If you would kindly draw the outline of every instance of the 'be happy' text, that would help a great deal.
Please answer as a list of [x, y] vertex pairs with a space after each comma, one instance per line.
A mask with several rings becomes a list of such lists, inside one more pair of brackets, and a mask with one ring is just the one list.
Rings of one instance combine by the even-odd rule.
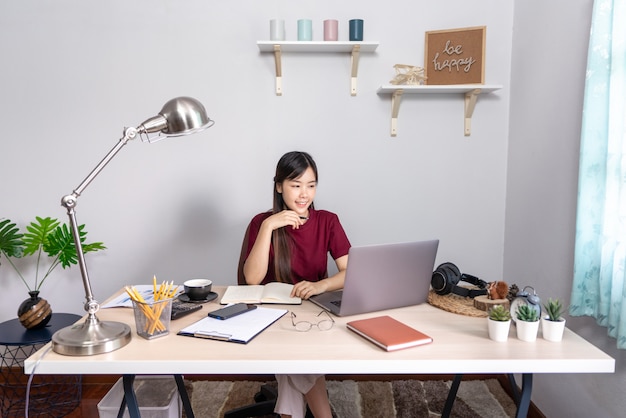
[[[463, 57], [455, 58], [453, 56], [463, 55], [462, 45], [453, 45], [449, 39], [442, 51], [435, 54], [432, 61], [434, 66], [434, 71], [443, 71], [447, 69], [449, 73], [456, 69], [456, 72], [462, 71], [466, 73], [470, 72], [472, 65], [477, 61], [472, 57]], [[444, 54], [453, 58], [444, 59], [440, 61], [440, 55]]]

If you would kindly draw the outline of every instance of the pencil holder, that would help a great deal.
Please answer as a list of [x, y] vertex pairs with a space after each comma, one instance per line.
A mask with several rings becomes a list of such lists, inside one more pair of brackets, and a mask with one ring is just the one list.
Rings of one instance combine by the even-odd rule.
[[132, 299], [137, 334], [142, 337], [147, 339], [151, 339], [169, 334], [171, 316], [172, 298], [151, 302], [140, 302]]

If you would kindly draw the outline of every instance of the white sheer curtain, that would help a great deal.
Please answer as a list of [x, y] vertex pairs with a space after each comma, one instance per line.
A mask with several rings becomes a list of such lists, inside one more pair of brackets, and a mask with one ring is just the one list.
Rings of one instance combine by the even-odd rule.
[[571, 299], [570, 314], [576, 316], [582, 315], [595, 317], [599, 325], [607, 327], [608, 334], [617, 339], [617, 347], [626, 349], [626, 283], [625, 276], [626, 254], [626, 25], [626, 0], [596, 0], [594, 4], [591, 34], [589, 46], [581, 142], [573, 291]]

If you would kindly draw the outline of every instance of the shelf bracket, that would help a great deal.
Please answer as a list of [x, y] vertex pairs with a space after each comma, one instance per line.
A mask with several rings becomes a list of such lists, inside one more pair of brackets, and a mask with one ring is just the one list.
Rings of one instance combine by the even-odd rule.
[[403, 93], [403, 89], [398, 89], [393, 92], [392, 98], [391, 132], [391, 136], [394, 137], [397, 135], [397, 122], [401, 98]]
[[354, 45], [352, 50], [351, 57], [351, 96], [356, 96], [357, 92], [356, 86], [357, 84], [357, 80], [358, 66], [360, 51], [360, 45]]
[[280, 45], [274, 45], [273, 49], [274, 51], [275, 62], [276, 80], [276, 96], [282, 96], [282, 69], [281, 56], [282, 54]]
[[478, 95], [481, 93], [481, 89], [475, 89], [470, 91], [465, 94], [465, 99], [464, 130], [464, 136], [471, 136], [471, 121], [477, 99]]

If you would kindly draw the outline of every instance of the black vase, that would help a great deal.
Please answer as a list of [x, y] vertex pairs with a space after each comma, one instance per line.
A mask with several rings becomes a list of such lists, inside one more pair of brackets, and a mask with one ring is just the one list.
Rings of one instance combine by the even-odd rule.
[[38, 296], [40, 291], [30, 291], [29, 293], [30, 297], [22, 302], [17, 312], [20, 323], [27, 329], [37, 329], [45, 327], [52, 317], [52, 311], [48, 301]]

